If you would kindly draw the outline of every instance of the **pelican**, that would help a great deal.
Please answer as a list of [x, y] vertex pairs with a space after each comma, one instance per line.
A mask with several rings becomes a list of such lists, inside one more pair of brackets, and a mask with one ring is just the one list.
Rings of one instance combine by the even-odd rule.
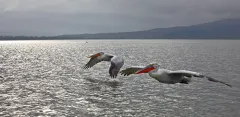
[[118, 56], [111, 55], [109, 54], [105, 54], [104, 52], [101, 52], [97, 53], [88, 57], [88, 58], [92, 58], [89, 61], [83, 68], [86, 69], [93, 67], [94, 65], [102, 61], [107, 61], [111, 63], [111, 65], [109, 69], [109, 73], [112, 78], [116, 78], [121, 68], [124, 64], [124, 59]]
[[132, 74], [137, 74], [148, 73], [150, 77], [151, 77], [162, 83], [171, 84], [179, 83], [188, 84], [190, 81], [192, 77], [207, 78], [209, 81], [221, 83], [226, 85], [230, 87], [232, 87], [231, 85], [226, 83], [222, 81], [217, 80], [208, 76], [206, 76], [196, 72], [184, 70], [171, 71], [171, 70], [164, 69], [160, 69], [160, 65], [156, 64], [150, 64], [145, 67], [143, 66], [138, 66], [126, 68], [127, 69], [120, 71], [121, 75], [128, 76]]

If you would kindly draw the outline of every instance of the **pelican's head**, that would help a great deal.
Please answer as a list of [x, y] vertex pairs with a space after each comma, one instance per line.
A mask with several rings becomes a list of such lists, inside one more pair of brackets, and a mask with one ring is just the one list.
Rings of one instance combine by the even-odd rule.
[[151, 64], [155, 69], [159, 69], [160, 67], [160, 65], [156, 63], [152, 64]]
[[88, 57], [89, 58], [94, 58], [104, 55], [104, 52], [100, 52], [95, 54], [94, 54]]
[[150, 64], [148, 65], [144, 68], [136, 72], [136, 74], [147, 73], [153, 70], [158, 70], [160, 66], [161, 65], [159, 65], [155, 63], [154, 64]]

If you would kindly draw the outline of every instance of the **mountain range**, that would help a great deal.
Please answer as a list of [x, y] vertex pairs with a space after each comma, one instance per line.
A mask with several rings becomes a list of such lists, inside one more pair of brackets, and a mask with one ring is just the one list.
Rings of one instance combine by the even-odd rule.
[[[148, 30], [141, 31], [127, 32], [107, 33], [87, 34], [78, 34], [64, 35], [45, 37], [27, 37], [27, 39], [240, 39], [240, 19], [227, 19], [223, 20], [206, 23], [189, 26], [181, 26], [166, 28], [159, 28]], [[5, 39], [3, 38], [7, 36], [0, 36], [0, 39]], [[21, 36], [21, 38], [25, 39], [25, 36]], [[19, 39], [16, 36], [15, 39]], [[9, 38], [12, 36], [8, 36]]]

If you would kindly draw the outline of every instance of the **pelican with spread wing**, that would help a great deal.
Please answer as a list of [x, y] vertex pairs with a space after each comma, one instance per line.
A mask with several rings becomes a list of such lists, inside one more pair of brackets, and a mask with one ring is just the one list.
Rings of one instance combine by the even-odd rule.
[[111, 63], [111, 65], [109, 69], [109, 73], [112, 78], [116, 78], [121, 68], [124, 64], [124, 59], [118, 56], [111, 55], [109, 54], [105, 54], [104, 52], [101, 52], [97, 53], [88, 57], [89, 58], [90, 58], [89, 62], [82, 68], [87, 69], [92, 67], [96, 64], [102, 61], [107, 61]]
[[213, 78], [206, 76], [196, 72], [184, 70], [171, 71], [171, 70], [164, 69], [160, 69], [160, 66], [157, 64], [151, 64], [147, 66], [146, 67], [142, 66], [131, 67], [121, 71], [120, 73], [125, 76], [130, 76], [128, 75], [135, 74], [148, 73], [150, 77], [151, 77], [157, 80], [162, 83], [170, 84], [181, 83], [188, 84], [190, 81], [192, 77], [206, 78], [207, 79], [210, 81], [215, 82], [221, 83], [226, 85], [230, 87], [231, 87], [231, 85], [226, 83], [222, 81], [217, 80]]

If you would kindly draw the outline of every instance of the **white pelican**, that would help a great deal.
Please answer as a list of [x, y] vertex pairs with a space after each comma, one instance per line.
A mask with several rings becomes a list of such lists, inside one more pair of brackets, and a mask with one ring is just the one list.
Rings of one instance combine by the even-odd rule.
[[214, 82], [218, 82], [226, 85], [230, 87], [232, 86], [222, 81], [217, 80], [207, 76], [201, 74], [196, 72], [184, 70], [171, 71], [171, 70], [164, 69], [160, 69], [160, 66], [157, 64], [151, 64], [147, 66], [146, 67], [142, 66], [131, 67], [121, 71], [120, 73], [125, 76], [130, 76], [128, 75], [135, 74], [148, 73], [150, 77], [151, 77], [157, 80], [162, 83], [170, 84], [181, 83], [188, 84], [190, 81], [192, 76], [193, 77], [206, 78], [210, 81]]
[[92, 58], [89, 61], [83, 68], [86, 69], [93, 67], [94, 65], [102, 61], [106, 61], [111, 62], [111, 65], [109, 69], [109, 73], [112, 78], [116, 78], [121, 68], [124, 64], [124, 62], [123, 58], [120, 58], [122, 57], [112, 55], [106, 54], [104, 52], [100, 52], [98, 53], [90, 56], [87, 58]]

